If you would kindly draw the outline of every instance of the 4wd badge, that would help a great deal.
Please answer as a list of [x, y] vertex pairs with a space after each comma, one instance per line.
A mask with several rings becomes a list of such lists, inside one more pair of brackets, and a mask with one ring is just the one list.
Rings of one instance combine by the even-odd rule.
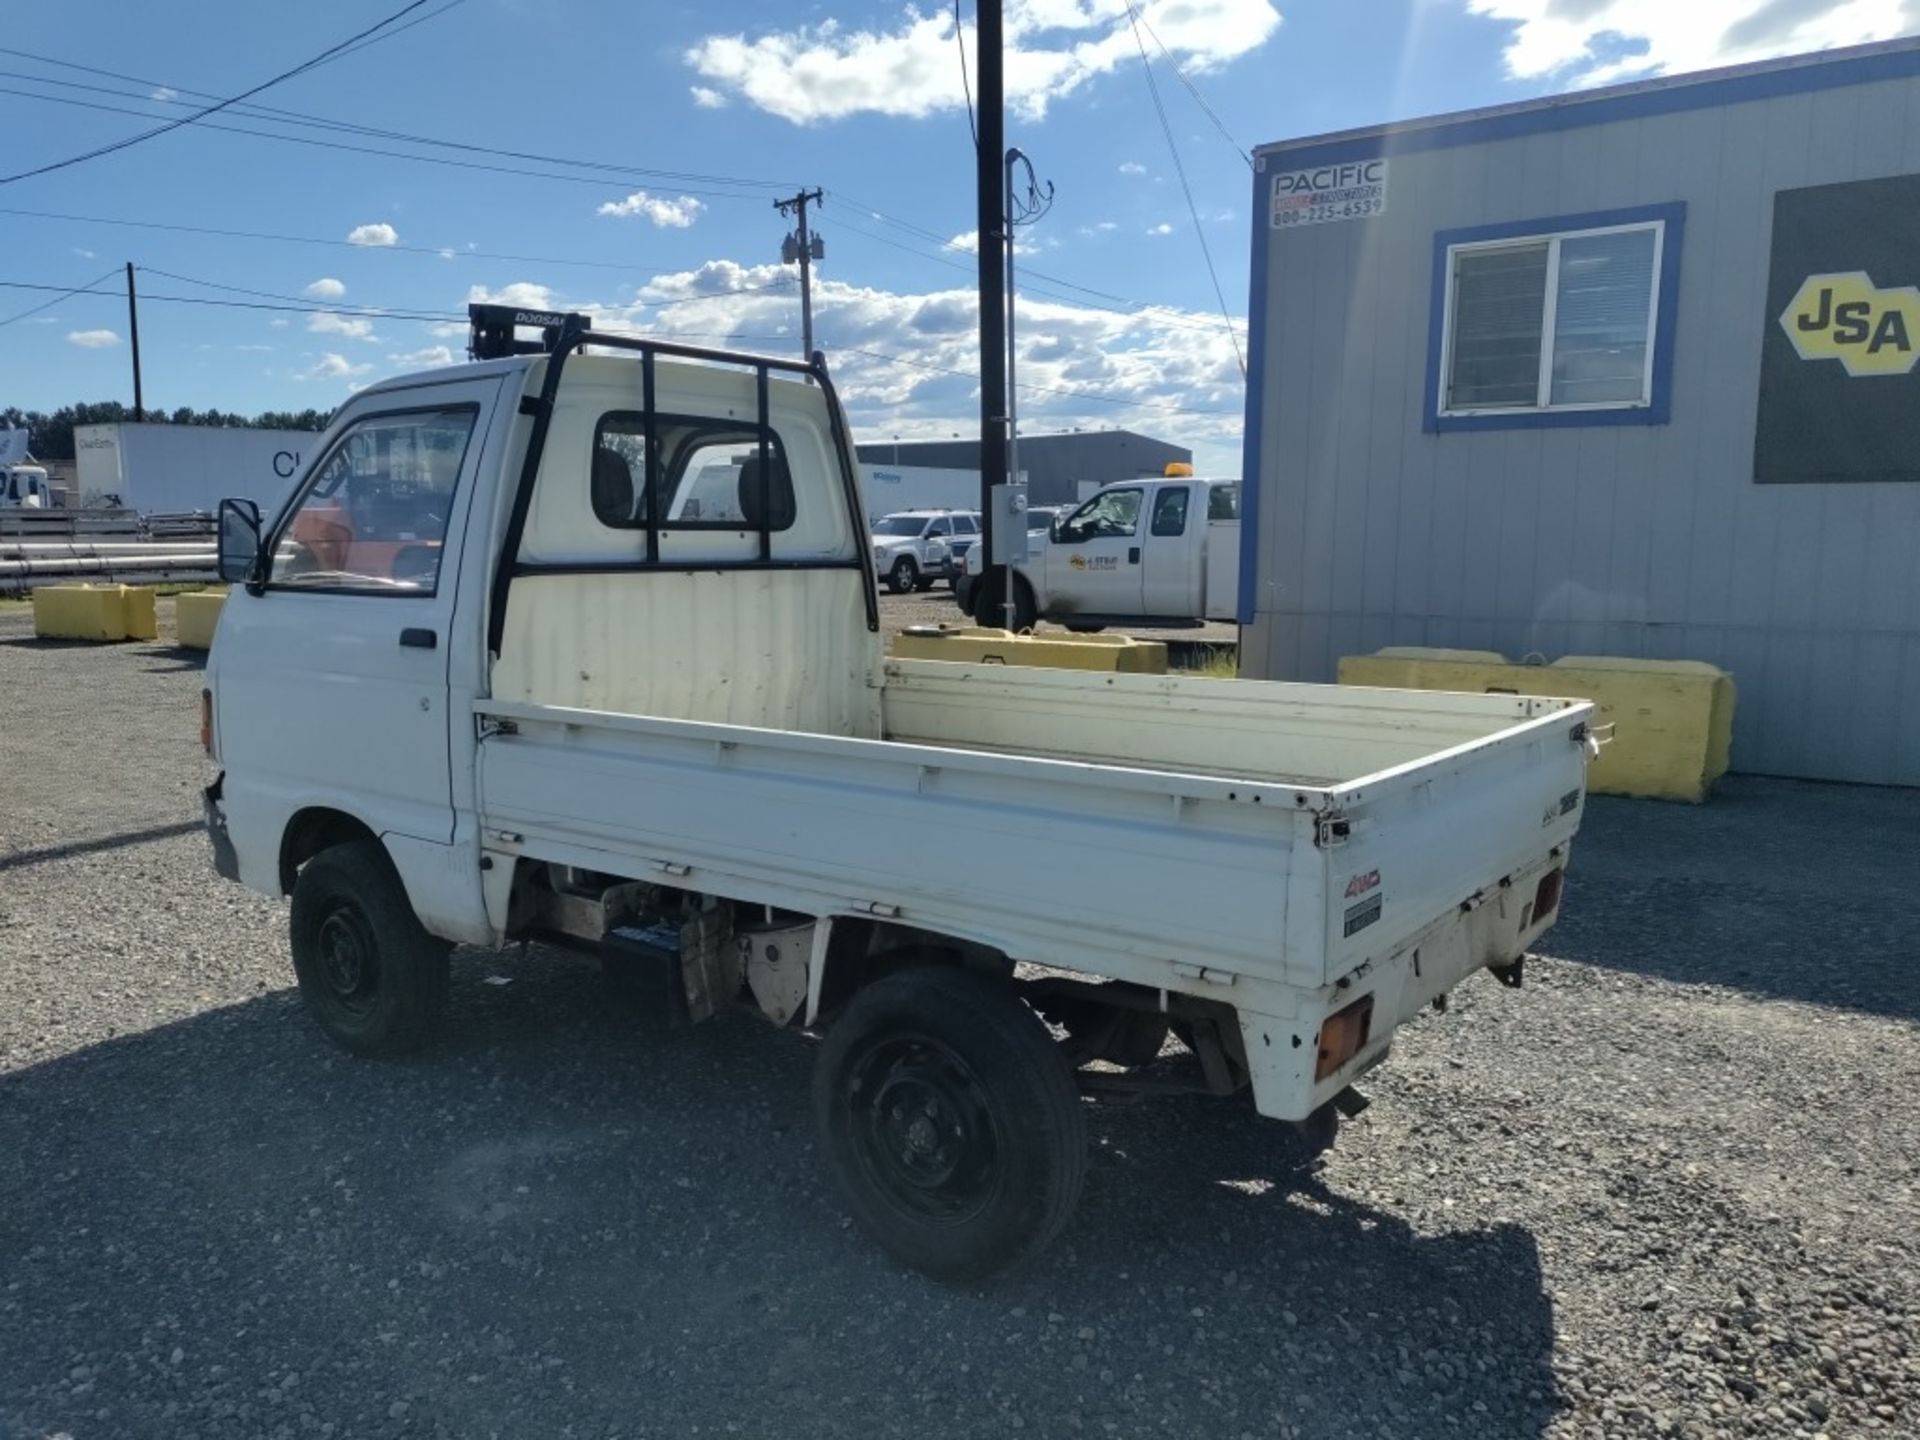
[[1876, 287], [1866, 271], [1807, 276], [1779, 320], [1798, 355], [1805, 360], [1837, 359], [1850, 377], [1907, 375], [1920, 360], [1920, 289], [1912, 285], [1884, 289]]

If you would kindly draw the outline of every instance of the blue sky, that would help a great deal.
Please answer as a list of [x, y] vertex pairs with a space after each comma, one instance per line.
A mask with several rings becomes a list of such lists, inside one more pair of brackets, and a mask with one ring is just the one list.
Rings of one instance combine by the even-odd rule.
[[[138, 266], [147, 404], [238, 409], [329, 407], [378, 377], [458, 356], [468, 300], [495, 297], [588, 310], [599, 324], [797, 351], [798, 303], [771, 198], [804, 185], [824, 187], [817, 326], [863, 437], [946, 435], [974, 426], [973, 350], [971, 145], [950, 8], [839, 0], [805, 6], [516, 0], [431, 0], [403, 31], [276, 87], [254, 101], [307, 119], [236, 110], [85, 163], [0, 185], [0, 282], [80, 287], [131, 259]], [[1920, 29], [1920, 0], [1145, 0], [1143, 37], [1231, 316], [1244, 325], [1251, 181], [1239, 146]], [[1023, 238], [1035, 276], [1021, 319], [1024, 428], [1123, 425], [1193, 445], [1212, 469], [1235, 465], [1242, 399], [1238, 363], [1149, 93], [1124, 0], [1010, 0], [1009, 133], [1058, 190], [1051, 214]], [[183, 10], [111, 0], [16, 8], [0, 45], [0, 174], [34, 169], [189, 112], [179, 102], [235, 94], [377, 22], [402, 0], [300, 7], [203, 0]], [[7, 324], [57, 291], [0, 288], [0, 403], [47, 409], [73, 400], [131, 399], [124, 301], [81, 294]], [[462, 152], [336, 128], [342, 123], [486, 147]]]

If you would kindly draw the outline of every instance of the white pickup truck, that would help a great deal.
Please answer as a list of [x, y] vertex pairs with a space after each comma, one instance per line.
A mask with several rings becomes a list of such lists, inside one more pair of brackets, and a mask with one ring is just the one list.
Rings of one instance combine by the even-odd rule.
[[[305, 1005], [331, 1039], [361, 1054], [400, 1051], [428, 1039], [447, 1004], [450, 945], [546, 939], [648, 978], [682, 1020], [743, 1001], [779, 1026], [819, 1033], [813, 1100], [824, 1152], [858, 1223], [900, 1260], [940, 1276], [978, 1276], [1041, 1250], [1065, 1225], [1086, 1176], [1086, 1099], [1176, 1089], [1236, 1093], [1325, 1146], [1400, 1024], [1484, 967], [1516, 983], [1528, 948], [1554, 920], [1583, 799], [1590, 707], [1581, 702], [1011, 668], [883, 658], [863, 508], [844, 419], [823, 360], [808, 364], [597, 334], [579, 318], [475, 307], [474, 363], [375, 384], [347, 401], [278, 515], [223, 504], [220, 568], [233, 581], [206, 672], [203, 729], [219, 772], [204, 801], [217, 870], [262, 892], [291, 896], [291, 953]], [[718, 462], [735, 466], [738, 520], [686, 519], [676, 489]]]
[[1195, 479], [1182, 475], [1107, 484], [1074, 510], [1029, 536], [1028, 557], [1014, 564], [1013, 615], [1008, 618], [1000, 571], [989, 571], [984, 553], [969, 556], [964, 580], [955, 586], [957, 600], [980, 624], [1026, 630], [1038, 619], [1054, 620], [1071, 630], [1098, 631], [1112, 624], [1191, 629], [1212, 620], [1236, 620], [1239, 565], [1239, 480]]

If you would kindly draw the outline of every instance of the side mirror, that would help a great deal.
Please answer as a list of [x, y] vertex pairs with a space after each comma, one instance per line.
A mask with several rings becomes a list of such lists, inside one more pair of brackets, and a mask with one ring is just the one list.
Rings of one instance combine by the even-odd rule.
[[218, 512], [217, 550], [217, 567], [220, 578], [227, 583], [254, 584], [261, 543], [261, 520], [259, 508], [253, 500], [242, 498], [229, 498], [221, 501]]
[[1056, 517], [1050, 521], [1048, 528], [1049, 541], [1053, 543], [1059, 543], [1063, 541], [1066, 533], [1065, 521], [1060, 517]]

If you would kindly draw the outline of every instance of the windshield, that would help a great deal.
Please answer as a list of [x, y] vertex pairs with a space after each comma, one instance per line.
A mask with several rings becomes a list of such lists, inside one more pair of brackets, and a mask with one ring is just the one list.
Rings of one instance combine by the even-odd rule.
[[919, 537], [929, 521], [926, 516], [895, 515], [886, 517], [874, 524], [872, 533], [878, 536]]

